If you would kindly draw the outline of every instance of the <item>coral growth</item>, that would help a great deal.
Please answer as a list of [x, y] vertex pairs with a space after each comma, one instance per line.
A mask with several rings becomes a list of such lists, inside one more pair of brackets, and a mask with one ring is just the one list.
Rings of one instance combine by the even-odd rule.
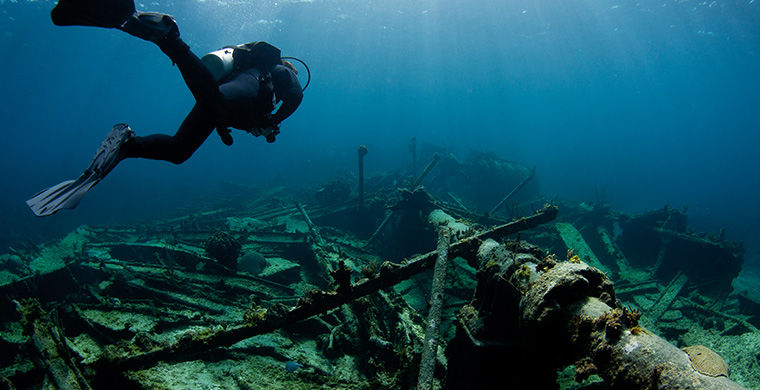
[[368, 279], [371, 278], [376, 277], [379, 273], [380, 268], [381, 264], [378, 260], [371, 260], [360, 268], [360, 272], [363, 277]]
[[625, 329], [631, 329], [631, 333], [636, 334], [644, 332], [646, 331], [639, 326], [639, 320], [641, 317], [641, 312], [636, 309], [631, 309], [625, 307], [621, 308], [617, 308], [605, 313], [596, 320], [597, 325], [603, 325], [606, 331], [606, 335], [609, 340], [617, 340]]
[[567, 252], [566, 257], [566, 261], [568, 261], [572, 263], [580, 263], [581, 261], [578, 255], [574, 253], [574, 249], [569, 249]]
[[216, 232], [205, 241], [204, 246], [205, 250], [208, 256], [215, 259], [223, 266], [233, 271], [237, 271], [237, 259], [241, 251], [242, 245], [229, 233], [221, 230]]
[[575, 363], [576, 372], [575, 373], [574, 380], [579, 383], [585, 380], [592, 375], [597, 373], [598, 369], [590, 358], [585, 358]]
[[626, 327], [631, 328], [637, 327], [639, 324], [639, 319], [641, 318], [642, 314], [637, 308], [631, 309], [624, 307], [622, 308], [623, 313], [622, 316]]
[[519, 268], [514, 274], [517, 279], [518, 277], [518, 280], [527, 281], [529, 280], [532, 274], [532, 270], [531, 269], [528, 265], [524, 264], [522, 264]]
[[252, 303], [250, 307], [244, 312], [243, 319], [246, 324], [250, 325], [254, 325], [266, 319], [267, 309], [260, 306], [254, 303]]
[[539, 264], [537, 264], [536, 269], [537, 272], [543, 272], [547, 271], [552, 268], [558, 263], [554, 254], [549, 254], [543, 258]]
[[338, 267], [334, 270], [330, 271], [330, 274], [333, 279], [333, 283], [336, 287], [336, 291], [340, 294], [346, 293], [350, 292], [351, 288], [351, 275], [352, 271], [350, 267], [347, 266], [345, 262], [341, 259], [339, 262]]

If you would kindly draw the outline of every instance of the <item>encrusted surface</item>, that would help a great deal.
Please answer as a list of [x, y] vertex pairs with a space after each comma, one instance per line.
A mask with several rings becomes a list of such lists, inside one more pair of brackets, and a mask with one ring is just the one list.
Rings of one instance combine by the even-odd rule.
[[714, 377], [721, 376], [729, 377], [729, 367], [722, 357], [708, 348], [702, 345], [696, 345], [683, 348], [683, 349], [688, 355], [693, 368], [702, 374]]

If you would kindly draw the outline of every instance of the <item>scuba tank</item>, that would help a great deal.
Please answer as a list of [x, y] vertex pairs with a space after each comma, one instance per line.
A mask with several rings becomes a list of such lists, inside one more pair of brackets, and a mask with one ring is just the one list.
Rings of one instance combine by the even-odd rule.
[[235, 72], [246, 70], [255, 67], [263, 73], [275, 66], [282, 63], [280, 55], [280, 49], [266, 42], [261, 41], [258, 41], [235, 46], [227, 46], [203, 56], [201, 60], [211, 72], [218, 82]]
[[201, 59], [202, 63], [208, 68], [217, 82], [218, 82], [230, 74], [231, 74], [234, 67], [234, 61], [233, 57], [234, 47], [228, 46], [204, 55]]
[[217, 82], [220, 82], [234, 73], [255, 67], [262, 73], [268, 73], [271, 68], [279, 64], [283, 64], [283, 58], [296, 60], [303, 64], [307, 71], [308, 77], [306, 84], [302, 89], [305, 90], [309, 83], [311, 77], [309, 68], [304, 61], [294, 57], [281, 57], [281, 53], [280, 49], [264, 41], [257, 41], [235, 46], [226, 46], [203, 56], [201, 59], [202, 63], [208, 68]]

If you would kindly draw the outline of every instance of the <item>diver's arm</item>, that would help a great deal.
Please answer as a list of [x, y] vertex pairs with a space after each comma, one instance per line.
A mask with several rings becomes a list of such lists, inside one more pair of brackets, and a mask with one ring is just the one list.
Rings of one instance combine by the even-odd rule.
[[286, 67], [278, 64], [272, 72], [272, 77], [275, 93], [278, 99], [282, 99], [282, 103], [278, 110], [272, 116], [272, 123], [278, 124], [291, 115], [299, 106], [303, 98], [302, 88], [295, 73]]

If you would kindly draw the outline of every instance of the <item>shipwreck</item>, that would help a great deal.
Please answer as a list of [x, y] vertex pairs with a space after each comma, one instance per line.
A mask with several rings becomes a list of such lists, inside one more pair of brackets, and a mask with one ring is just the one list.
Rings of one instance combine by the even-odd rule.
[[505, 387], [545, 389], [649, 389], [672, 388], [738, 389], [760, 385], [760, 373], [756, 353], [744, 347], [758, 339], [754, 307], [737, 296], [731, 285], [743, 267], [743, 247], [720, 234], [701, 234], [691, 231], [685, 211], [667, 207], [638, 215], [618, 213], [603, 204], [541, 199], [536, 169], [478, 152], [461, 161], [447, 153], [420, 154], [426, 165], [418, 170], [416, 145], [412, 142], [413, 169], [364, 178], [366, 147], [358, 148], [358, 175], [333, 179], [314, 189], [236, 187], [235, 196], [208, 210], [132, 226], [82, 226], [58, 241], [12, 248], [1, 257], [0, 378], [7, 389], [133, 389], [220, 388], [451, 389], [482, 388], [497, 382]]

